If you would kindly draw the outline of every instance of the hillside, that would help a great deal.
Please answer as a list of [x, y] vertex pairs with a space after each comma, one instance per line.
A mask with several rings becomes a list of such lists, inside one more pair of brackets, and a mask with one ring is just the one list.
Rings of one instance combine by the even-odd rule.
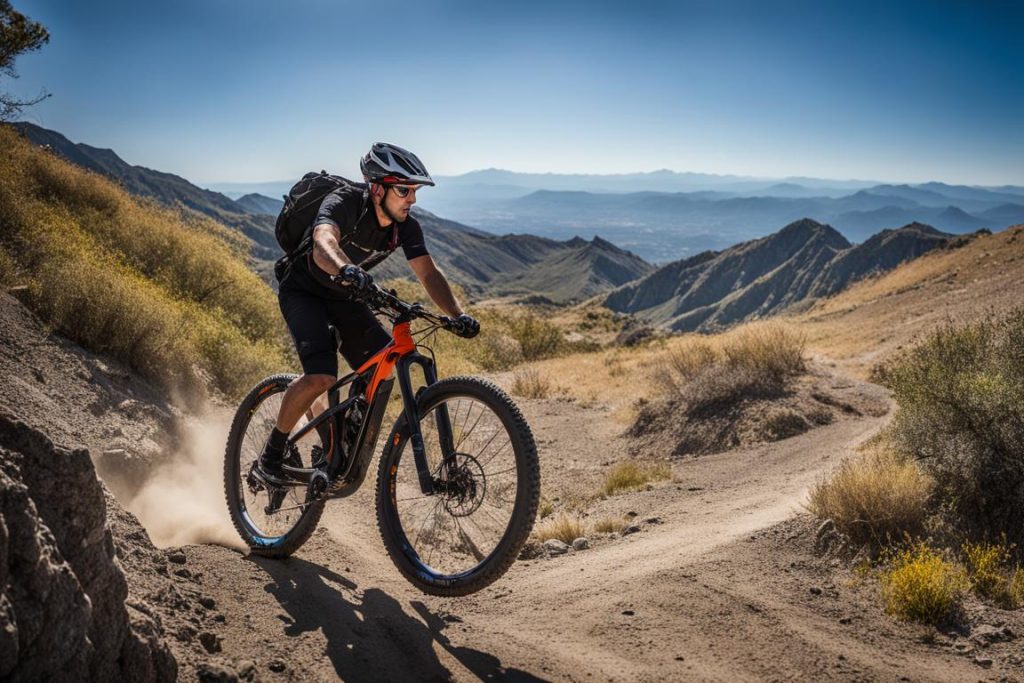
[[251, 193], [235, 199], [235, 203], [244, 210], [250, 213], [257, 214], [264, 214], [276, 217], [280, 212], [283, 205], [283, 200], [270, 197], [256, 193]]
[[642, 279], [619, 288], [604, 298], [604, 304], [614, 311], [635, 314], [651, 323], [677, 331], [708, 331], [742, 321], [773, 315], [791, 306], [835, 293], [860, 278], [889, 269], [943, 243], [947, 236], [927, 226], [912, 224], [898, 230], [886, 231], [859, 245], [852, 245], [835, 229], [804, 218], [767, 237], [740, 244], [720, 252], [708, 252], [664, 266]]
[[44, 146], [76, 165], [101, 174], [118, 182], [125, 190], [134, 195], [152, 198], [165, 205], [193, 210], [240, 231], [253, 241], [252, 254], [261, 259], [276, 258], [279, 249], [274, 236], [274, 219], [261, 213], [252, 213], [223, 194], [199, 188], [180, 176], [128, 164], [112, 150], [96, 148], [82, 143], [74, 143], [59, 133], [25, 122], [12, 124], [14, 129], [36, 145]]
[[812, 348], [846, 364], [858, 374], [866, 375], [874, 365], [946, 321], [971, 322], [990, 314], [1020, 306], [1022, 301], [1020, 283], [1024, 281], [1024, 226], [1018, 225], [994, 234], [976, 236], [954, 249], [937, 249], [881, 275], [865, 279], [832, 297], [818, 301], [809, 310], [791, 317], [806, 333]]

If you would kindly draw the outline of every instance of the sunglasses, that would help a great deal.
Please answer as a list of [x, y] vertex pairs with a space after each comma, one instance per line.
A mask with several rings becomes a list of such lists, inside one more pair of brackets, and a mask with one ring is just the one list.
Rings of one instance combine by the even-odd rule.
[[419, 186], [397, 185], [391, 185], [390, 187], [395, 194], [400, 198], [407, 198], [411, 194], [415, 194]]

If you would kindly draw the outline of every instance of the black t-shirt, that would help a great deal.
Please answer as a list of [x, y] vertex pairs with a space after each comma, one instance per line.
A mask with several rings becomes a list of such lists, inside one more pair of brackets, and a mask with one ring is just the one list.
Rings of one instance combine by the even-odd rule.
[[[402, 223], [395, 222], [386, 228], [381, 227], [371, 200], [368, 196], [364, 204], [362, 187], [356, 186], [333, 191], [324, 198], [312, 227], [325, 223], [336, 225], [341, 235], [341, 247], [349, 261], [369, 270], [400, 245], [407, 260], [428, 254], [421, 226], [416, 219], [410, 216]], [[314, 262], [311, 251], [307, 254], [297, 259], [287, 280], [289, 286], [296, 286], [319, 295], [331, 298], [347, 298], [346, 293], [338, 286], [331, 283], [328, 275]]]

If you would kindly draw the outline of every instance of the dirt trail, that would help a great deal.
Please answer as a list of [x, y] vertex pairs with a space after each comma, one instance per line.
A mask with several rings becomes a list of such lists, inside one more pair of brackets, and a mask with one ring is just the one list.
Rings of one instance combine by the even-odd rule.
[[[879, 428], [886, 418], [844, 416], [829, 426], [777, 443], [674, 463], [672, 481], [646, 491], [614, 496], [593, 506], [593, 515], [634, 513], [642, 531], [560, 557], [517, 562], [503, 579], [479, 594], [459, 600], [425, 597], [400, 578], [382, 546], [374, 522], [372, 480], [354, 497], [329, 504], [322, 526], [297, 556], [284, 562], [251, 558], [226, 547], [207, 545], [134, 553], [123, 559], [134, 594], [163, 618], [166, 638], [179, 661], [180, 680], [196, 680], [199, 671], [239, 674], [247, 680], [574, 680], [896, 680], [1024, 680], [1016, 655], [997, 657], [987, 670], [952, 648], [964, 641], [920, 642], [921, 633], [884, 616], [871, 587], [849, 585], [845, 567], [813, 553], [814, 530], [806, 516], [793, 518], [813, 481]], [[9, 379], [0, 396], [0, 408], [50, 432], [58, 442], [88, 444], [111, 491], [129, 494], [143, 468], [158, 452], [185, 454], [146, 487], [138, 503], [166, 513], [153, 532], [165, 543], [202, 530], [207, 541], [218, 537], [196, 525], [196, 511], [219, 509], [221, 441], [204, 429], [192, 430], [155, 392], [122, 369], [48, 334], [12, 298], [2, 297], [0, 365]], [[520, 400], [539, 444], [545, 495], [552, 497], [596, 490], [606, 466], [626, 458], [630, 449], [608, 406], [584, 407], [569, 400]], [[1024, 633], [1024, 616], [1002, 612], [987, 619]], [[132, 527], [112, 501], [107, 511], [116, 535]], [[867, 395], [880, 389], [859, 385]]]
[[[282, 562], [245, 559], [223, 548], [188, 547], [189, 565], [202, 571], [204, 589], [216, 598], [226, 616], [223, 647], [228, 660], [280, 660], [288, 665], [282, 675], [298, 680], [384, 680], [412, 676], [425, 679], [667, 680], [694, 677], [709, 680], [757, 680], [790, 678], [883, 679], [908, 675], [929, 680], [966, 680], [987, 673], [967, 659], [913, 642], [910, 637], [878, 638], [877, 632], [895, 628], [874, 603], [857, 612], [866, 629], [840, 625], [829, 596], [846, 590], [833, 587], [817, 602], [805, 583], [809, 569], [790, 576], [790, 564], [806, 563], [813, 534], [803, 527], [786, 528], [816, 478], [880, 428], [886, 418], [848, 419], [783, 442], [677, 463], [673, 483], [603, 501], [602, 512], [636, 512], [638, 521], [657, 515], [661, 523], [643, 524], [639, 533], [561, 557], [518, 562], [499, 583], [468, 599], [439, 599], [421, 595], [402, 580], [389, 562], [374, 525], [370, 489], [330, 506], [315, 538], [293, 559]], [[546, 475], [562, 478], [595, 458], [616, 457], [627, 449], [603, 410], [557, 401], [526, 402], [525, 410], [542, 446]], [[846, 602], [862, 600], [851, 591]]]

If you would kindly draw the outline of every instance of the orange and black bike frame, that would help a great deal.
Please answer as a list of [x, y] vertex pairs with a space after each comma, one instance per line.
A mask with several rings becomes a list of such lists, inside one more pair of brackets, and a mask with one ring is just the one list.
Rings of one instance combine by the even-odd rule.
[[[345, 497], [358, 489], [368, 471], [396, 374], [402, 397], [404, 414], [409, 431], [421, 490], [424, 495], [434, 494], [435, 481], [430, 471], [420, 427], [417, 402], [418, 392], [413, 392], [410, 371], [414, 364], [421, 367], [426, 385], [436, 383], [437, 375], [434, 360], [418, 352], [411, 330], [412, 311], [404, 310], [395, 318], [391, 341], [355, 371], [341, 378], [327, 390], [328, 408], [292, 435], [288, 441], [289, 447], [313, 429], [324, 424], [330, 425], [330, 443], [324, 445], [326, 460], [320, 467], [308, 468], [285, 467], [297, 485], [306, 484], [317, 471], [324, 471], [331, 483], [331, 497]], [[453, 431], [447, 409], [443, 406], [438, 410], [437, 424], [444, 462], [454, 463]], [[357, 437], [348, 450], [342, 437], [345, 416], [352, 409], [360, 409], [364, 415]], [[354, 384], [347, 399], [340, 401], [341, 388]], [[446, 467], [437, 474], [444, 478]]]

